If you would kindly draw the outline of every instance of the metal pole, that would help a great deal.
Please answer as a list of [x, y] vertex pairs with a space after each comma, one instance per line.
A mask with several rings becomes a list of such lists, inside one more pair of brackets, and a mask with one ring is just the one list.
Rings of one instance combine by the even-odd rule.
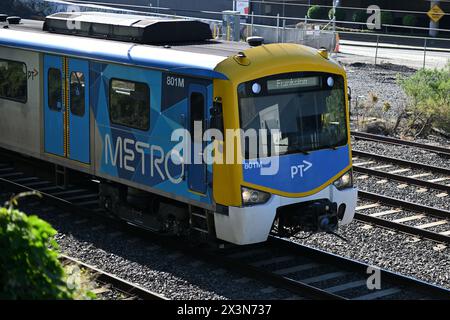
[[379, 44], [379, 35], [377, 35], [377, 43], [376, 47], [375, 60], [375, 65], [377, 65], [378, 50]]
[[424, 41], [424, 54], [423, 65], [423, 69], [425, 69], [426, 63], [426, 58], [427, 42], [427, 38], [425, 38]]
[[279, 42], [279, 36], [280, 20], [280, 15], [278, 12], [277, 17], [277, 42]]
[[333, 39], [332, 44], [333, 52], [336, 45], [336, 18], [335, 20], [336, 7], [338, 2], [337, 0], [333, 0]]
[[283, 19], [283, 26], [282, 39], [282, 43], [286, 42], [285, 41], [286, 24], [286, 21], [287, 20]]
[[251, 36], [253, 36], [253, 32], [254, 18], [254, 13], [252, 10], [251, 17]]
[[[433, 30], [439, 28], [439, 22], [434, 22], [434, 21], [430, 19], [429, 28], [429, 36], [434, 37], [435, 37], [438, 35], [438, 31], [437, 30]], [[439, 5], [439, 2], [441, 1], [430, 1], [430, 9], [434, 7], [435, 5]]]

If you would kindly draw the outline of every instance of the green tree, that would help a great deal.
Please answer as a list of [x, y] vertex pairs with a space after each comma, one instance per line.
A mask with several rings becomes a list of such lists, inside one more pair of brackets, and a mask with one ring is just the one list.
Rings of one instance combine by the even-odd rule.
[[326, 8], [322, 7], [318, 5], [311, 6], [308, 10], [307, 14], [308, 18], [313, 19], [327, 19], [327, 12]]
[[64, 271], [58, 259], [57, 252], [57, 245], [53, 238], [56, 232], [48, 223], [35, 216], [29, 216], [11, 207], [0, 209], [0, 299], [72, 299], [72, 292], [67, 287], [64, 278]]
[[381, 24], [393, 24], [394, 20], [394, 18], [392, 12], [388, 11], [382, 11], [381, 14]]
[[[346, 16], [345, 11], [341, 8], [336, 8], [336, 14], [335, 12], [336, 20], [337, 21], [344, 21]], [[328, 17], [330, 20], [333, 19], [333, 14], [334, 10], [335, 9], [331, 8], [328, 13]]]
[[411, 27], [417, 26], [418, 20], [416, 16], [414, 15], [406, 15], [402, 18], [402, 22], [404, 26], [413, 26]]
[[352, 16], [352, 21], [354, 22], [358, 22], [362, 23], [367, 21], [367, 17], [368, 17], [366, 12], [362, 10], [358, 10], [354, 12]]

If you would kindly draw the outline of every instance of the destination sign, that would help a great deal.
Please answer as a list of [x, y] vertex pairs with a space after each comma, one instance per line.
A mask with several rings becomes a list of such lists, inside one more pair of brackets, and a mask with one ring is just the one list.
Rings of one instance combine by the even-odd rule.
[[281, 79], [273, 80], [268, 80], [267, 83], [267, 87], [269, 91], [274, 90], [278, 90], [298, 88], [313, 87], [318, 86], [319, 84], [319, 77], [304, 77], [300, 78]]

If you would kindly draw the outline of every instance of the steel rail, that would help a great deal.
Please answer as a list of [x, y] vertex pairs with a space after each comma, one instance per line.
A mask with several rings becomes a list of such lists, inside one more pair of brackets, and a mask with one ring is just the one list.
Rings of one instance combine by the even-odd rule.
[[[323, 250], [302, 245], [283, 239], [272, 236], [268, 238], [268, 242], [282, 248], [288, 249], [291, 252], [316, 259], [326, 264], [331, 264], [335, 266], [340, 266], [346, 269], [354, 270], [355, 272], [366, 275], [369, 265], [362, 262], [343, 257]], [[404, 286], [407, 288], [413, 288], [418, 291], [435, 296], [437, 298], [450, 299], [450, 290], [442, 287], [438, 286], [404, 275], [379, 268], [381, 274], [381, 278], [385, 279], [393, 284]]]
[[407, 210], [424, 213], [437, 217], [448, 219], [450, 218], [450, 211], [433, 207], [413, 203], [396, 198], [386, 196], [366, 191], [358, 190], [358, 196], [365, 199], [383, 203], [392, 206], [396, 207], [400, 207]]
[[[191, 248], [185, 244], [180, 244], [180, 241], [170, 241], [166, 238], [157, 242], [159, 243], [171, 246], [204, 260], [237, 272], [251, 278], [257, 279], [263, 282], [308, 297], [324, 299], [347, 299], [349, 298], [339, 294], [330, 292], [302, 281], [292, 279], [287, 275], [282, 275], [266, 270], [266, 268], [253, 266], [247, 263], [243, 263], [229, 258], [224, 255], [225, 251], [223, 251], [219, 255], [217, 251], [199, 250], [197, 247]], [[78, 206], [68, 201], [47, 193], [42, 193], [45, 199], [49, 200], [57, 206], [62, 206], [70, 212], [87, 216], [89, 209], [81, 207], [83, 210]], [[440, 297], [450, 297], [448, 290], [414, 280], [410, 279], [408, 283], [409, 288], [414, 288], [414, 290], [431, 292], [431, 288], [435, 288], [433, 293]], [[4, 178], [0, 178], [0, 184], [7, 184], [16, 191], [31, 190], [37, 190]], [[124, 228], [129, 231], [133, 229], [133, 235], [139, 234], [146, 235], [154, 240], [157, 235], [151, 235], [147, 232], [136, 227], [127, 224]], [[295, 243], [295, 250], [302, 253], [307, 249], [302, 249]], [[323, 252], [320, 257], [315, 257], [321, 261], [328, 259]], [[366, 272], [368, 266], [364, 264], [364, 272]], [[382, 273], [388, 276], [392, 273], [386, 272]], [[244, 250], [240, 246], [237, 250]], [[407, 280], [399, 281], [403, 284]], [[393, 278], [398, 280], [399, 275]], [[80, 212], [85, 209], [86, 213]], [[303, 255], [296, 253], [300, 257]]]
[[[355, 215], [355, 219], [387, 228], [393, 230], [397, 230], [409, 234], [429, 239], [437, 242], [450, 243], [450, 236], [424, 229], [419, 228], [396, 222], [356, 212]], [[358, 190], [358, 197], [374, 201], [391, 206], [401, 208], [410, 211], [422, 213], [432, 216], [446, 219], [450, 219], [450, 211], [433, 207], [426, 206], [374, 193], [365, 191]]]
[[353, 166], [353, 171], [373, 176], [378, 176], [376, 177], [384, 178], [401, 182], [404, 182], [408, 184], [444, 191], [450, 193], [450, 185], [446, 185], [429, 181], [413, 178], [401, 175], [391, 173], [372, 169], [359, 166]]
[[[193, 256], [228, 269], [248, 277], [253, 278], [273, 286], [285, 289], [296, 294], [312, 298], [323, 299], [344, 299], [339, 296], [322, 290], [313, 286], [303, 283], [272, 273], [259, 269], [247, 264], [242, 264], [217, 253], [190, 247], [186, 245], [180, 245], [180, 241], [171, 241], [165, 237], [163, 241], [150, 232], [130, 224], [122, 226], [128, 231], [132, 231], [134, 235], [139, 234], [146, 238], [177, 250], [181, 250]], [[48, 192], [43, 192], [37, 189], [26, 186], [9, 179], [0, 177], [0, 185], [7, 185], [10, 191], [16, 192], [31, 191], [36, 191], [40, 193], [43, 200], [70, 213], [76, 214], [80, 214], [87, 217], [100, 214], [87, 208], [83, 207], [54, 195]], [[102, 215], [100, 216], [104, 218], [109, 218]]]
[[114, 288], [132, 297], [135, 297], [142, 300], [170, 300], [163, 296], [154, 292], [148, 290], [121, 278], [117, 277], [112, 274], [106, 272], [72, 257], [62, 254], [59, 255], [60, 260], [67, 261], [71, 262], [84, 268], [92, 272], [96, 275], [95, 281], [97, 281], [106, 284], [110, 284]]
[[443, 234], [407, 225], [400, 223], [395, 222], [381, 218], [359, 213], [355, 213], [355, 219], [361, 221], [371, 224], [379, 226], [392, 230], [398, 231], [415, 236], [416, 236], [443, 243], [450, 244], [450, 237]]
[[438, 153], [446, 156], [450, 156], [450, 149], [445, 147], [437, 146], [410, 141], [379, 135], [362, 132], [351, 131], [351, 135], [357, 139], [369, 141], [382, 142], [390, 144], [413, 147], [418, 148], [432, 152]]
[[381, 161], [386, 162], [390, 162], [396, 164], [413, 168], [421, 169], [429, 171], [436, 173], [442, 173], [440, 174], [450, 175], [450, 168], [445, 168], [422, 164], [411, 161], [384, 156], [377, 154], [366, 152], [356, 150], [352, 150], [352, 156], [358, 156], [368, 158], [372, 158]]

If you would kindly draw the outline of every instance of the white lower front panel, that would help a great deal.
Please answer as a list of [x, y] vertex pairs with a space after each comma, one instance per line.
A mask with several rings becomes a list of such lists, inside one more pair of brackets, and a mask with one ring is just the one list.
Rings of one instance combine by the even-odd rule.
[[307, 197], [299, 198], [289, 198], [276, 195], [272, 195], [271, 199], [266, 204], [247, 207], [229, 207], [229, 211], [228, 215], [215, 213], [215, 222], [216, 234], [219, 239], [239, 245], [251, 244], [266, 241], [267, 239], [276, 215], [277, 208], [286, 205], [320, 199], [329, 199], [339, 205], [345, 202], [346, 206], [345, 215], [339, 224], [344, 225], [350, 223], [353, 218], [355, 210], [357, 197], [357, 188], [351, 188], [339, 191], [331, 185], [315, 194]]

